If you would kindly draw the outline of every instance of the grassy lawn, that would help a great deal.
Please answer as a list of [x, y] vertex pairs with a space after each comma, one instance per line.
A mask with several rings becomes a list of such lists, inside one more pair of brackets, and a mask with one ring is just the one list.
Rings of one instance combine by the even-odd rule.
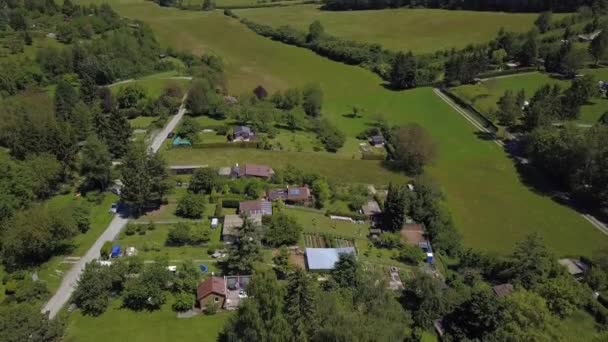
[[334, 181], [339, 182], [369, 183], [382, 185], [390, 181], [405, 181], [407, 177], [394, 173], [383, 167], [381, 161], [373, 161], [343, 158], [339, 155], [334, 155], [324, 152], [302, 152], [268, 151], [255, 149], [235, 148], [223, 148], [201, 149], [180, 148], [162, 151], [169, 165], [199, 164], [214, 167], [231, 166], [236, 163], [243, 164], [252, 163], [265, 164], [275, 168], [281, 168], [290, 164], [308, 172], [316, 172]]
[[[476, 85], [465, 85], [454, 88], [453, 92], [471, 103], [482, 112], [487, 112], [492, 110], [497, 111], [497, 102], [506, 90], [511, 90], [517, 93], [520, 89], [524, 89], [526, 94], [526, 98], [531, 98], [538, 89], [546, 84], [559, 84], [565, 91], [570, 85], [570, 81], [564, 81], [554, 78], [547, 74], [538, 72], [522, 74], [509, 77], [493, 79]], [[608, 99], [596, 97], [592, 99], [589, 104], [584, 105], [581, 109], [581, 115], [577, 122], [589, 124], [595, 124], [603, 113], [608, 111]], [[581, 73], [594, 75], [596, 81], [603, 80], [608, 80], [608, 69], [584, 69]]]
[[[207, 253], [207, 248], [203, 246], [182, 246], [178, 247], [165, 245], [169, 231], [172, 225], [162, 225], [158, 224], [155, 230], [150, 231], [146, 231], [145, 235], [136, 234], [128, 236], [123, 231], [115, 243], [125, 248], [128, 247], [135, 247], [138, 251], [138, 255], [144, 260], [153, 260], [158, 257], [166, 257], [170, 260], [208, 260], [212, 259]], [[221, 228], [211, 229], [211, 238], [209, 243], [219, 243], [221, 236]], [[210, 271], [217, 271], [215, 268]], [[206, 224], [209, 225], [208, 221]]]
[[[150, 26], [162, 45], [197, 53], [210, 52], [221, 56], [225, 62], [230, 92], [236, 94], [248, 92], [261, 83], [269, 91], [316, 82], [320, 84], [324, 92], [323, 114], [349, 136], [353, 137], [369, 125], [376, 113], [382, 113], [392, 125], [415, 122], [426, 128], [438, 144], [439, 152], [437, 160], [427, 169], [427, 173], [439, 182], [446, 194], [447, 204], [467, 246], [500, 253], [509, 252], [514, 243], [531, 232], [538, 232], [543, 235], [548, 245], [560, 255], [571, 254], [593, 254], [606, 243], [607, 239], [573, 210], [558, 204], [522, 184], [512, 162], [496, 144], [479, 139], [474, 128], [427, 88], [396, 92], [385, 89], [379, 77], [361, 68], [330, 61], [307, 50], [286, 45], [258, 36], [237, 21], [222, 15], [221, 11], [205, 12], [181, 11], [177, 9], [162, 8], [153, 3], [141, 0], [114, 0], [110, 2], [120, 14], [142, 20]], [[315, 170], [332, 178], [375, 184], [385, 184], [392, 180], [405, 180], [405, 177], [382, 168], [379, 162], [330, 158], [320, 153], [274, 152], [238, 149], [188, 150], [163, 151], [170, 163], [181, 164], [233, 165], [236, 161], [266, 163], [275, 167], [291, 163], [306, 170]], [[362, 118], [352, 119], [342, 116], [355, 105], [364, 109]]]
[[492, 12], [478, 12], [423, 9], [397, 9], [354, 11], [322, 11], [317, 4], [285, 7], [246, 9], [234, 11], [237, 15], [261, 24], [273, 26], [289, 25], [302, 30], [308, 30], [308, 26], [315, 20], [320, 20], [328, 34], [352, 40], [370, 43], [377, 43], [390, 50], [411, 50], [417, 53], [429, 53], [444, 49], [463, 48], [470, 44], [485, 42], [493, 39], [501, 27], [508, 31], [525, 32], [532, 27], [537, 14], [512, 14]]
[[139, 117], [131, 119], [129, 119], [129, 121], [131, 128], [136, 129], [146, 129], [158, 118], [156, 117], [151, 117], [139, 116]]
[[178, 84], [182, 89], [186, 90], [191, 80], [176, 78], [183, 75], [179, 72], [174, 70], [150, 75], [128, 82], [112, 86], [111, 89], [114, 94], [118, 92], [119, 89], [129, 84], [137, 84], [142, 86], [147, 92], [149, 97], [156, 98], [160, 95], [164, 87], [168, 84]]
[[72, 313], [69, 321], [66, 342], [86, 341], [91, 342], [105, 342], [114, 340], [135, 342], [182, 341], [215, 342], [224, 324], [231, 314], [224, 312], [211, 316], [199, 316], [183, 319], [178, 319], [170, 307], [173, 299], [169, 296], [166, 304], [159, 311], [149, 312], [134, 312], [130, 310], [120, 308], [120, 301], [115, 301], [105, 313], [98, 317], [84, 316], [78, 311]]
[[[74, 239], [74, 249], [69, 256], [76, 257], [84, 255], [106, 228], [113, 217], [108, 211], [112, 203], [117, 200], [117, 196], [108, 193], [104, 197], [102, 202], [98, 204], [89, 202], [81, 197], [76, 198], [73, 194], [61, 195], [53, 197], [48, 203], [49, 206], [56, 207], [68, 207], [73, 205], [84, 204], [90, 208], [90, 228], [86, 233], [77, 235]], [[40, 279], [46, 282], [50, 291], [53, 292], [57, 289], [62, 279], [61, 274], [71, 268], [72, 264], [63, 262], [66, 256], [57, 256], [52, 258], [47, 262], [40, 266], [37, 271]]]
[[319, 233], [335, 235], [347, 238], [358, 239], [366, 239], [369, 227], [367, 224], [358, 224], [349, 222], [333, 220], [320, 213], [299, 209], [285, 209], [285, 212], [290, 215], [295, 217], [304, 228], [304, 232], [311, 233]]

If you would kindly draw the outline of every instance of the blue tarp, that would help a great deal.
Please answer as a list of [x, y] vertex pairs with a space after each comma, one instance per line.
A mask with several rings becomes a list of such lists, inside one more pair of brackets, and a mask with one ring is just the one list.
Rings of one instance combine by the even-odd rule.
[[208, 267], [204, 264], [201, 264], [200, 266], [201, 272], [206, 273], [208, 271]]
[[116, 245], [112, 247], [111, 257], [118, 257], [120, 254], [121, 250], [120, 246]]
[[192, 144], [189, 140], [185, 138], [180, 138], [178, 135], [173, 141], [173, 145], [176, 146], [191, 146]]

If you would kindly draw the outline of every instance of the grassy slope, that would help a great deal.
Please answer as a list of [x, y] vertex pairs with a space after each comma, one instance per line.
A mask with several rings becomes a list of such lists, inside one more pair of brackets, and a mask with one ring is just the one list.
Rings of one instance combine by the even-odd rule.
[[[523, 186], [512, 163], [496, 145], [479, 139], [472, 127], [432, 93], [428, 88], [402, 92], [391, 92], [381, 86], [382, 82], [377, 76], [360, 68], [329, 61], [306, 50], [284, 45], [258, 36], [234, 20], [223, 16], [220, 12], [188, 12], [158, 7], [154, 4], [138, 0], [115, 5], [120, 14], [144, 20], [152, 27], [161, 43], [179, 49], [187, 49], [195, 53], [212, 52], [222, 56], [226, 62], [231, 92], [249, 91], [261, 83], [270, 91], [288, 86], [299, 86], [308, 82], [319, 82], [325, 93], [324, 113], [346, 133], [353, 136], [365, 128], [375, 113], [382, 113], [393, 124], [415, 121], [427, 128], [439, 144], [440, 155], [437, 161], [428, 171], [443, 187], [456, 224], [462, 233], [468, 246], [496, 252], [505, 252], [510, 250], [514, 242], [531, 232], [538, 231], [545, 237], [549, 246], [560, 254], [591, 254], [605, 244], [606, 239], [574, 211], [559, 205]], [[243, 158], [242, 151], [208, 151], [199, 151], [198, 160], [223, 158], [227, 166]], [[365, 110], [363, 119], [349, 119], [342, 116], [354, 105], [362, 106]], [[282, 164], [287, 158], [280, 160], [270, 152], [256, 151], [261, 162], [274, 161]], [[172, 151], [165, 154], [171, 159], [187, 162], [186, 155]], [[299, 156], [289, 155], [292, 163], [305, 164]], [[369, 178], [368, 183], [387, 182], [387, 178]], [[350, 175], [352, 168], [342, 167], [343, 175]]]
[[167, 304], [160, 310], [153, 312], [135, 312], [120, 308], [120, 301], [114, 301], [111, 306], [103, 315], [98, 317], [84, 316], [78, 311], [71, 315], [66, 342], [86, 341], [91, 342], [121, 341], [140, 342], [173, 341], [186, 341], [209, 342], [215, 341], [226, 320], [230, 317], [230, 313], [222, 313], [212, 316], [200, 316], [184, 319], [177, 319], [175, 313], [170, 310], [172, 299], [169, 295]]
[[[486, 81], [481, 84], [473, 85], [465, 85], [454, 88], [454, 92], [458, 95], [474, 104], [481, 112], [487, 112], [492, 109], [497, 110], [497, 102], [507, 89], [516, 92], [523, 88], [528, 99], [534, 95], [535, 91], [546, 84], [560, 84], [563, 90], [570, 86], [570, 82], [559, 80], [543, 73], [534, 72]], [[603, 113], [608, 110], [608, 100], [598, 97], [592, 99], [590, 103], [582, 107], [579, 122], [590, 124], [596, 123]], [[608, 69], [585, 69], [581, 73], [594, 75], [596, 81], [603, 80], [608, 80]]]
[[300, 5], [296, 7], [277, 7], [270, 9], [252, 9], [236, 10], [237, 15], [250, 19], [255, 22], [276, 27], [283, 25], [289, 25], [305, 31], [314, 20], [319, 20], [323, 25], [327, 33], [340, 37], [364, 42], [381, 44], [384, 48], [404, 51], [411, 50], [417, 53], [428, 53], [443, 49], [462, 48], [469, 44], [490, 41], [503, 26], [507, 31], [524, 32], [530, 28], [537, 14], [510, 14], [504, 13], [414, 9], [396, 9], [361, 11], [320, 11], [317, 5]]

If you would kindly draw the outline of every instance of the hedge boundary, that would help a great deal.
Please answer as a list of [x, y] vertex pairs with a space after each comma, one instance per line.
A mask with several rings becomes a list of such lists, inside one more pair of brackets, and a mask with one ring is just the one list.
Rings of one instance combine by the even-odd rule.
[[440, 91], [450, 98], [460, 106], [463, 107], [475, 116], [478, 121], [483, 124], [484, 128], [491, 130], [494, 134], [498, 132], [499, 128], [480, 111], [472, 105], [458, 96], [452, 92], [447, 88], [441, 88]]

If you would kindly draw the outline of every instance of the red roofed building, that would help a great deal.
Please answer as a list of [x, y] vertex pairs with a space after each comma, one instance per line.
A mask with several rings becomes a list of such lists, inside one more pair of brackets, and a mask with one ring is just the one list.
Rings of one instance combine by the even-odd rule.
[[270, 179], [274, 173], [273, 169], [265, 165], [250, 164], [246, 164], [244, 169], [240, 175], [240, 176], [249, 177], [257, 177], [266, 179]]
[[212, 276], [203, 282], [198, 285], [197, 292], [197, 303], [199, 303], [201, 309], [205, 309], [209, 305], [214, 302], [219, 308], [223, 308], [226, 298], [226, 290], [225, 281], [223, 277]]

